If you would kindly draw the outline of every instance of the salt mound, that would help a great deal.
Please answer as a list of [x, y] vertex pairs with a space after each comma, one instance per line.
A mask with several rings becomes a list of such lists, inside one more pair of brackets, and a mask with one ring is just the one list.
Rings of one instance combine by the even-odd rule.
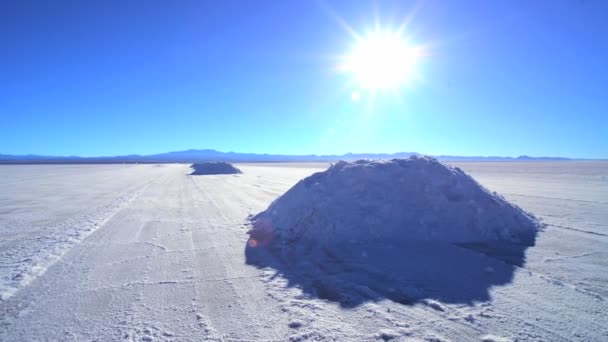
[[189, 175], [206, 175], [229, 174], [238, 174], [243, 173], [239, 169], [233, 166], [232, 164], [224, 162], [207, 162], [203, 163], [197, 163], [190, 165], [193, 170]]
[[339, 242], [365, 243], [375, 241], [437, 241], [455, 243], [488, 242], [497, 241], [529, 245], [533, 244], [539, 227], [537, 219], [498, 195], [487, 190], [460, 169], [445, 165], [432, 158], [414, 156], [408, 159], [396, 159], [389, 161], [372, 161], [362, 160], [350, 163], [341, 161], [324, 171], [303, 179], [275, 201], [264, 211], [252, 218], [253, 226], [250, 243], [257, 245], [277, 241], [289, 243], [301, 240], [312, 242], [307, 244], [325, 248]]

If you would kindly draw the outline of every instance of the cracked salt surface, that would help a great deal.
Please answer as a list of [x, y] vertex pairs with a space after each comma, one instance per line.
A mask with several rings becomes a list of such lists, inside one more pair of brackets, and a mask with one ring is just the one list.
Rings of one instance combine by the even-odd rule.
[[[246, 216], [265, 210], [270, 203], [302, 179], [324, 169], [323, 165], [237, 164], [244, 174], [234, 176], [191, 177], [187, 165], [167, 165], [162, 168], [144, 165], [38, 166], [0, 167], [0, 211], [0, 253], [15, 253], [25, 245], [34, 252], [61, 240], [61, 231], [79, 237], [60, 223], [97, 221], [88, 214], [149, 183], [131, 200], [119, 205], [112, 217], [70, 248], [44, 273], [0, 303], [0, 341], [56, 340], [249, 341], [330, 341], [341, 340], [364, 341], [482, 341], [521, 340], [542, 341], [602, 341], [608, 339], [608, 290], [608, 266], [605, 261], [606, 239], [601, 235], [560, 228], [564, 226], [608, 235], [608, 208], [601, 202], [608, 190], [608, 163], [458, 163], [460, 167], [491, 191], [531, 196], [505, 196], [507, 200], [542, 219], [549, 226], [536, 237], [536, 244], [517, 255], [503, 246], [452, 243], [448, 241], [429, 241], [409, 247], [410, 258], [403, 258], [403, 245], [371, 245], [361, 241], [341, 241], [337, 249], [325, 248], [321, 265], [313, 258], [284, 258], [290, 255], [276, 252], [247, 255]], [[0, 265], [10, 267], [22, 260], [2, 258]], [[56, 227], [50, 240], [48, 227]]]

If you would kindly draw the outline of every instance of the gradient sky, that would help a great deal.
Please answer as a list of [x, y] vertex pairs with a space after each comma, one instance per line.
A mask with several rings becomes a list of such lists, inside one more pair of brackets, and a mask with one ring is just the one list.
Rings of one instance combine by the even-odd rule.
[[[608, 158], [608, 0], [557, 1], [273, 1], [40, 1], [4, 1], [0, 6], [0, 154], [84, 155], [144, 154], [196, 148], [211, 148], [224, 151], [301, 154], [414, 151], [428, 154], [517, 156], [521, 155]], [[338, 71], [338, 57], [349, 52], [356, 42], [344, 23], [363, 36], [378, 24], [384, 29], [396, 29], [409, 18], [403, 34], [427, 52], [415, 67], [420, 78], [397, 92], [361, 93], [360, 101], [352, 101], [353, 77]]]

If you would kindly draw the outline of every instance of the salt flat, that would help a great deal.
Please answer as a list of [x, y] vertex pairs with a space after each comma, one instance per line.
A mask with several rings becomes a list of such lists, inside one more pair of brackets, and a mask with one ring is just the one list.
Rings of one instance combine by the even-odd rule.
[[271, 267], [260, 268], [245, 263], [247, 216], [261, 211], [297, 181], [325, 168], [327, 164], [237, 164], [243, 175], [189, 176], [188, 165], [82, 165], [0, 166], [0, 341], [46, 340], [116, 340], [139, 341], [164, 340], [194, 341], [207, 340], [403, 340], [452, 341], [473, 340], [603, 341], [608, 338], [608, 162], [466, 162], [455, 163], [485, 186], [540, 217], [547, 226], [537, 237], [536, 245], [526, 250], [526, 262], [520, 266], [511, 265], [495, 251], [463, 250], [491, 269], [515, 268], [510, 281], [489, 288], [490, 298], [469, 303], [444, 302], [430, 298], [409, 305], [376, 296], [348, 309], [333, 301], [306, 294]]

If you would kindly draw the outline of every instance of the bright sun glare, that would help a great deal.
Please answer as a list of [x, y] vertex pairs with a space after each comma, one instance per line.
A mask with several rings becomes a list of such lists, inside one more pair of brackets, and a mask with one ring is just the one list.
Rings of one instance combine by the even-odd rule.
[[420, 48], [410, 45], [399, 33], [378, 31], [371, 33], [365, 37], [358, 39], [357, 43], [352, 51], [346, 58], [344, 66], [345, 71], [352, 73], [355, 77], [359, 87], [370, 90], [394, 89], [409, 81], [414, 71], [417, 62], [421, 54]]

